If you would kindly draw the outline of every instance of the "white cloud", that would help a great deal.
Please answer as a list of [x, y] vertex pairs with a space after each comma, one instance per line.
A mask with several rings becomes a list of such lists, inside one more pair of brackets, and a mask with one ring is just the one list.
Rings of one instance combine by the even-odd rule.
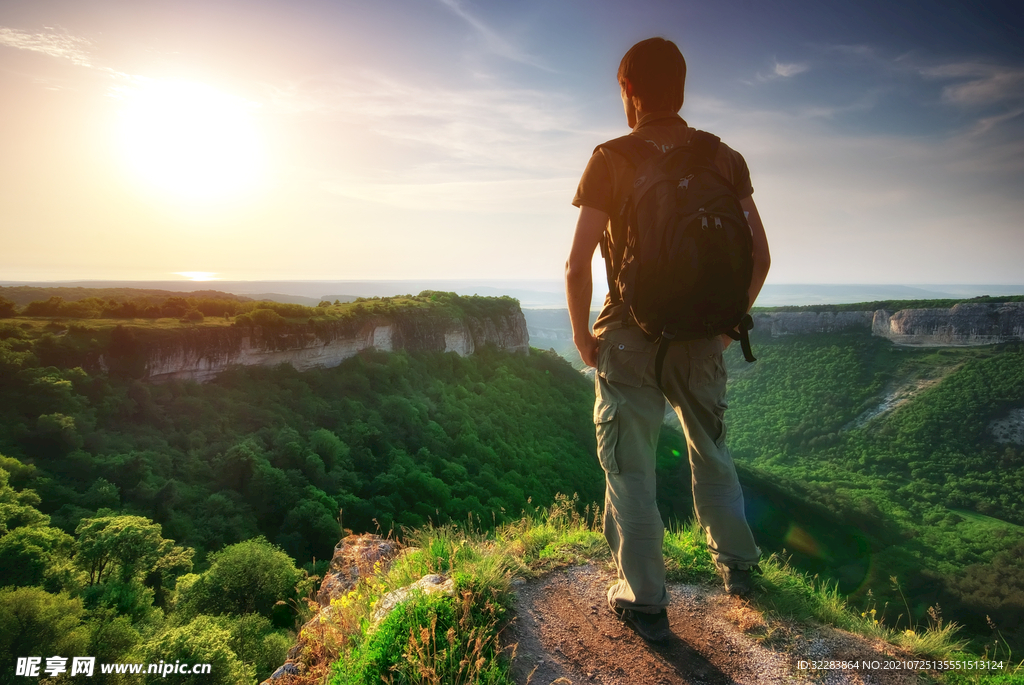
[[974, 62], [962, 62], [923, 68], [919, 72], [926, 77], [940, 79], [956, 79], [962, 82], [943, 87], [943, 97], [948, 102], [968, 106], [987, 105], [1005, 101], [1019, 101], [1024, 99], [1024, 68]]
[[774, 74], [780, 77], [787, 78], [809, 70], [809, 65], [802, 63], [782, 63], [776, 62], [774, 68]]
[[[338, 126], [357, 125], [378, 139], [405, 147], [406, 166], [399, 172], [416, 181], [428, 167], [434, 182], [459, 180], [468, 172], [489, 174], [487, 180], [573, 174], [581, 172], [586, 157], [600, 133], [585, 131], [575, 125], [580, 119], [576, 104], [566, 95], [518, 88], [453, 88], [409, 83], [376, 72], [363, 72], [291, 85], [270, 92], [271, 107], [283, 113], [315, 115]], [[572, 142], [580, 141], [578, 151]]]
[[91, 67], [89, 49], [91, 44], [88, 40], [73, 36], [65, 32], [31, 33], [5, 27], [0, 27], [0, 44], [12, 48], [42, 53], [51, 56], [68, 60], [77, 65]]
[[[776, 60], [773, 64], [771, 71], [766, 74], [759, 71], [755, 75], [756, 82], [766, 82], [773, 81], [780, 78], [789, 78], [809, 70], [810, 66], [805, 63], [783, 63]], [[747, 81], [743, 82], [749, 85], [753, 85], [753, 82]]]
[[1024, 108], [1018, 108], [1002, 114], [979, 119], [970, 135], [981, 135], [1002, 124], [1018, 118], [1024, 113]]
[[551, 71], [536, 58], [524, 52], [502, 37], [479, 19], [466, 10], [460, 0], [439, 0], [439, 2], [470, 25], [484, 39], [486, 47], [492, 52], [498, 55], [517, 62]]
[[937, 63], [923, 59], [918, 53], [907, 53], [892, 57], [886, 56], [873, 47], [861, 46], [829, 46], [831, 51], [873, 63], [876, 67], [892, 74], [916, 75], [929, 80], [957, 81], [943, 87], [942, 96], [947, 103], [972, 106], [990, 105], [1002, 102], [1024, 100], [1024, 67], [976, 61]]

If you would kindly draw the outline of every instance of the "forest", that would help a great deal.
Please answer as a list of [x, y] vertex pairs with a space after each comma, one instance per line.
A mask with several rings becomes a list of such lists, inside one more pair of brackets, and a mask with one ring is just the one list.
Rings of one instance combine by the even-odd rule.
[[[463, 520], [484, 528], [513, 520], [534, 506], [548, 506], [558, 493], [576, 493], [582, 505], [603, 500], [603, 477], [594, 455], [591, 382], [557, 355], [535, 349], [523, 356], [485, 349], [472, 355], [363, 352], [336, 367], [299, 373], [289, 366], [233, 368], [209, 383], [143, 384], [129, 373], [90, 367], [88, 351], [116, 342], [119, 321], [172, 332], [196, 324], [184, 315], [201, 309], [202, 298], [97, 298], [88, 317], [76, 318], [50, 295], [36, 305], [8, 300], [0, 322], [0, 624], [0, 663], [26, 653], [88, 654], [116, 661], [178, 658], [214, 664], [243, 678], [263, 678], [284, 659], [302, 603], [345, 530], [394, 534], [427, 524]], [[729, 438], [747, 494], [748, 516], [764, 551], [786, 554], [798, 567], [834, 581], [860, 607], [877, 607], [889, 623], [914, 625], [937, 607], [981, 645], [996, 632], [1016, 649], [1024, 649], [1024, 504], [1024, 446], [996, 439], [990, 424], [1024, 405], [1024, 346], [1013, 344], [974, 348], [910, 349], [860, 332], [759, 339], [754, 332], [758, 363], [746, 365], [735, 346], [729, 350]], [[241, 317], [260, 310], [276, 313], [284, 325], [412, 307], [434, 307], [444, 316], [485, 316], [506, 313], [515, 301], [427, 292], [411, 296], [312, 307], [240, 302], [233, 315], [213, 314], [201, 325], [255, 325]], [[685, 441], [667, 426], [659, 448], [659, 501], [670, 526], [690, 517]], [[131, 301], [170, 316], [116, 318], [110, 312]]]
[[[283, 661], [297, 618], [295, 606], [324, 568], [345, 529], [401, 535], [402, 529], [455, 520], [491, 526], [518, 518], [527, 507], [550, 504], [558, 492], [576, 492], [588, 503], [602, 498], [602, 479], [594, 454], [590, 384], [558, 356], [538, 351], [518, 356], [487, 348], [471, 356], [365, 352], [334, 368], [300, 373], [288, 366], [232, 369], [210, 383], [144, 384], [130, 376], [66, 366], [78, 344], [52, 330], [87, 323], [19, 314], [0, 323], [0, 541], [0, 663], [28, 653], [88, 654], [117, 661], [176, 657], [262, 678]], [[409, 306], [434, 306], [451, 315], [486, 316], [507, 311], [507, 301], [427, 292]], [[370, 310], [407, 305], [370, 300], [351, 304]], [[265, 595], [253, 597], [246, 587], [265, 587]]]
[[[975, 635], [989, 635], [995, 630], [1018, 647], [1024, 646], [1024, 534], [1024, 444], [996, 436], [991, 426], [1024, 406], [1024, 345], [1018, 343], [972, 348], [906, 348], [860, 332], [756, 339], [758, 362], [748, 366], [736, 350], [728, 350], [730, 445], [739, 466], [773, 481], [792, 498], [857, 528], [865, 536], [844, 541], [793, 526], [785, 546], [808, 567], [838, 580], [841, 589], [864, 602], [889, 603], [889, 619], [920, 620], [934, 605]], [[753, 511], [752, 519], [770, 513]]]

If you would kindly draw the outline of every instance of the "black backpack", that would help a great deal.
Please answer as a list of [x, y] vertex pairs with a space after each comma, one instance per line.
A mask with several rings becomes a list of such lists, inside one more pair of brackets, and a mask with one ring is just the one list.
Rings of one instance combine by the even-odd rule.
[[626, 223], [626, 243], [621, 264], [612, 264], [607, 233], [601, 247], [607, 263], [610, 293], [623, 303], [624, 321], [633, 320], [651, 341], [661, 338], [655, 371], [660, 382], [662, 364], [669, 341], [710, 338], [724, 333], [741, 342], [745, 360], [754, 362], [748, 332], [754, 324], [748, 313], [753, 264], [751, 231], [733, 186], [713, 165], [720, 138], [698, 130], [688, 142], [663, 152], [636, 135], [627, 135], [601, 145], [621, 154], [636, 166], [633, 188], [615, 221]]

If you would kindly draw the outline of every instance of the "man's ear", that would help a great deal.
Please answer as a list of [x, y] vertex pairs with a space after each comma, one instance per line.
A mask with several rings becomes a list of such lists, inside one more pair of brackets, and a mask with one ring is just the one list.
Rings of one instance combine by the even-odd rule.
[[624, 76], [621, 81], [620, 85], [623, 91], [627, 97], [631, 98], [634, 96], [634, 92], [633, 85], [629, 79]]

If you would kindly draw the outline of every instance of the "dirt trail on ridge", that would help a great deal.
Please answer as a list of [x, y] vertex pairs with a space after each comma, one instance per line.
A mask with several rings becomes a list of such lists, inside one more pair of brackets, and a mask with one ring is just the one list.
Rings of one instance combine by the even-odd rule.
[[767, 620], [761, 611], [747, 601], [727, 595], [721, 589], [697, 585], [672, 584], [668, 587], [673, 601], [668, 611], [674, 638], [661, 646], [647, 643], [614, 616], [606, 606], [605, 590], [613, 579], [611, 567], [590, 563], [548, 574], [540, 579], [516, 586], [515, 618], [503, 637], [507, 645], [515, 644], [514, 672], [518, 685], [700, 685], [808, 683], [902, 685], [920, 682], [916, 671], [890, 671], [881, 669], [812, 670], [799, 668], [799, 661], [836, 661], [879, 662], [912, 659], [887, 643], [874, 641], [826, 626], [796, 626], [776, 620]]

